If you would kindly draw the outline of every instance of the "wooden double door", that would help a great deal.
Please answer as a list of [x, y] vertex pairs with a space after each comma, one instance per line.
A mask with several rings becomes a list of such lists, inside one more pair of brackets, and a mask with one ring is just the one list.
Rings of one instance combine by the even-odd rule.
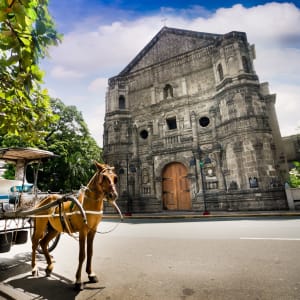
[[169, 164], [164, 168], [162, 176], [163, 208], [167, 210], [190, 210], [191, 208], [190, 183], [187, 177], [187, 169], [183, 164], [176, 162]]

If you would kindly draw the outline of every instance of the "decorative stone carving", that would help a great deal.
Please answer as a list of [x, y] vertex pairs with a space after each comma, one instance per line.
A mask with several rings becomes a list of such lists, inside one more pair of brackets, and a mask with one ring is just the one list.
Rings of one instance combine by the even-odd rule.
[[[252, 209], [268, 208], [285, 209], [285, 204], [281, 192], [276, 196], [274, 190], [280, 183], [270, 184], [274, 178], [283, 181], [283, 174], [285, 155], [281, 154], [282, 148], [275, 110], [275, 96], [270, 94], [265, 84], [260, 84], [253, 68], [253, 48], [248, 43], [246, 34], [242, 32], [230, 32], [226, 34], [214, 34], [164, 27], [158, 33], [117, 76], [110, 79], [106, 100], [106, 107], [103, 157], [106, 162], [113, 165], [118, 162], [126, 162], [127, 166], [135, 165], [135, 172], [130, 172], [130, 178], [126, 178], [126, 173], [122, 174], [122, 190], [130, 184], [135, 186], [127, 191], [123, 200], [120, 190], [120, 200], [126, 208], [126, 197], [132, 199], [133, 211], [159, 211], [164, 208], [163, 200], [164, 196], [163, 184], [167, 180], [178, 180], [174, 188], [185, 182], [189, 186], [175, 192], [191, 191], [184, 196], [189, 198], [191, 210], [200, 209], [199, 194], [207, 199], [207, 204], [210, 209], [245, 209], [245, 199], [251, 203]], [[180, 164], [186, 172], [184, 176], [188, 181], [183, 181], [178, 174], [171, 179], [163, 177], [164, 168], [170, 164]], [[125, 107], [116, 107], [116, 100], [121, 93], [127, 101]], [[261, 194], [260, 203], [255, 195], [258, 189]], [[251, 183], [249, 179], [255, 178], [257, 184]], [[211, 162], [204, 160], [208, 155]], [[200, 193], [207, 188], [205, 195]]]

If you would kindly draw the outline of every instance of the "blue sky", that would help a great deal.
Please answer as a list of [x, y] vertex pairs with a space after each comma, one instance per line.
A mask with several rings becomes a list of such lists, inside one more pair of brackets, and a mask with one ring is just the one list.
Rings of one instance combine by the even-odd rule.
[[117, 75], [153, 37], [164, 26], [214, 33], [226, 33], [234, 30], [247, 32], [249, 44], [255, 44], [256, 52], [255, 68], [261, 82], [269, 82], [270, 92], [277, 94], [276, 107], [282, 137], [299, 132], [300, 122], [299, 108], [300, 80], [300, 0], [291, 2], [279, 1], [274, 2], [262, 1], [179, 1], [175, 0], [171, 1], [127, 1], [117, 0], [113, 1], [81, 0], [49, 0], [49, 10], [55, 21], [59, 32], [64, 34], [63, 42], [58, 46], [50, 49], [50, 57], [45, 59], [42, 63], [42, 68], [46, 71], [45, 84], [51, 96], [59, 98], [67, 105], [75, 105], [82, 113], [91, 133], [101, 147], [102, 143], [103, 127], [105, 111], [105, 94], [108, 78]]

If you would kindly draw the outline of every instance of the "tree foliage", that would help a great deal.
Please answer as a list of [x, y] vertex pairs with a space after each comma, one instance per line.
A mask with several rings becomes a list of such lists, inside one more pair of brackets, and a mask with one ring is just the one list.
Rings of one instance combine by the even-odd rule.
[[[95, 170], [94, 165], [94, 160], [102, 161], [100, 148], [90, 134], [87, 126], [81, 114], [75, 106], [66, 106], [60, 99], [51, 99], [51, 109], [55, 114], [57, 118], [56, 122], [50, 124], [48, 130], [48, 134], [45, 138], [43, 144], [35, 144], [35, 147], [40, 148], [54, 152], [57, 156], [46, 161], [39, 166], [38, 187], [42, 190], [61, 191], [68, 192], [79, 189], [81, 185], [86, 185], [93, 174]], [[5, 143], [0, 144], [1, 147], [11, 147], [20, 146], [24, 147], [31, 146], [25, 141], [19, 143], [14, 139], [4, 139]], [[37, 165], [30, 165], [27, 169], [27, 181], [33, 183]], [[5, 174], [5, 178], [9, 179], [13, 178], [14, 169], [10, 166]]]
[[300, 162], [294, 161], [293, 164], [294, 164], [294, 168], [290, 170], [289, 175], [289, 185], [293, 188], [299, 188], [300, 186]]
[[[57, 45], [62, 38], [55, 29], [54, 23], [48, 11], [48, 0], [0, 0], [0, 147], [26, 147], [31, 146], [50, 150], [60, 156], [42, 166], [39, 178], [40, 188], [45, 189], [70, 191], [79, 188], [81, 184], [86, 184], [93, 172], [92, 159], [100, 160], [101, 152], [95, 141], [91, 136], [80, 112], [73, 106], [66, 106], [59, 100], [51, 100], [46, 90], [42, 90], [41, 85], [44, 75], [39, 66], [39, 61], [46, 56], [49, 46]], [[33, 166], [28, 171], [28, 181], [33, 182]], [[12, 168], [6, 176], [11, 176]]]
[[43, 164], [39, 177], [39, 187], [44, 190], [49, 189], [53, 191], [63, 190], [64, 192], [79, 189], [81, 185], [86, 185], [94, 172], [94, 160], [101, 161], [101, 150], [95, 141], [91, 136], [81, 113], [77, 110], [75, 106], [65, 106], [62, 101], [58, 99], [51, 99], [51, 105], [52, 109], [58, 117], [57, 122], [51, 124], [49, 133], [45, 140], [47, 145], [46, 149], [55, 153], [58, 157], [51, 159]]
[[48, 0], [1, 0], [0, 3], [0, 138], [12, 139], [19, 144], [23, 144], [26, 140], [27, 144], [41, 143], [46, 134], [45, 129], [51, 122], [55, 121], [55, 117], [52, 112], [50, 106], [50, 100], [47, 90], [42, 90], [40, 84], [42, 83], [43, 73], [39, 67], [39, 60], [47, 55], [47, 48], [52, 45], [57, 45], [61, 38], [55, 29], [54, 23], [48, 11]]

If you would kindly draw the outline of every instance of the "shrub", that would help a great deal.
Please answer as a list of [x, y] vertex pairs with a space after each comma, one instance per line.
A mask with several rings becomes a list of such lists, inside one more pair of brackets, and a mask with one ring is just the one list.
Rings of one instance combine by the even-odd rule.
[[295, 167], [294, 168], [290, 170], [289, 175], [289, 183], [290, 187], [295, 188], [300, 187], [300, 162], [295, 161], [293, 163]]

